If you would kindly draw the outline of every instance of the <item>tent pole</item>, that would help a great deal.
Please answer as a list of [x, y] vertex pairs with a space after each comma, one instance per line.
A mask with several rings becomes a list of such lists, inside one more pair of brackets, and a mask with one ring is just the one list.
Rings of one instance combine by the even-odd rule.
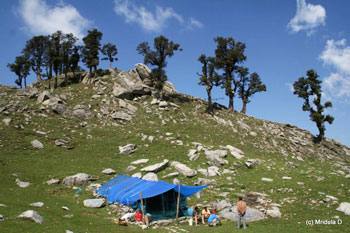
[[180, 197], [180, 183], [179, 181], [178, 188], [178, 193], [177, 204], [177, 208], [176, 219], [178, 219], [179, 211]]
[[144, 208], [142, 196], [142, 192], [140, 192], [140, 196], [142, 211], [142, 220], [144, 224], [145, 222], [145, 217]]

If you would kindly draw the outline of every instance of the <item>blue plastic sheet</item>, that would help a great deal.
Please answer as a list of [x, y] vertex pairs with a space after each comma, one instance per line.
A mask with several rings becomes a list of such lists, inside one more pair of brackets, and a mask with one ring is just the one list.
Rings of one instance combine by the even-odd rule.
[[[99, 194], [107, 198], [107, 202], [110, 204], [116, 202], [118, 202], [126, 205], [130, 205], [141, 199], [140, 198], [140, 193], [142, 193], [142, 199], [153, 197], [161, 194], [173, 189], [178, 193], [178, 185], [169, 183], [162, 181], [149, 181], [141, 179], [120, 174], [111, 180], [103, 184], [102, 184], [101, 188], [96, 191]], [[209, 185], [201, 186], [190, 186], [180, 185], [180, 191], [181, 195], [187, 197], [203, 189]]]

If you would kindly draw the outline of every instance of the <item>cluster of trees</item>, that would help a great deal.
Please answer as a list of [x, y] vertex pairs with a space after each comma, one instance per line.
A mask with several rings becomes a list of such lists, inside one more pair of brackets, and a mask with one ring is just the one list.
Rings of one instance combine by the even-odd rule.
[[[27, 41], [21, 55], [16, 57], [14, 63], [7, 65], [10, 70], [15, 73], [17, 77], [15, 83], [22, 88], [22, 81], [26, 87], [26, 79], [31, 70], [36, 74], [38, 83], [43, 77], [49, 80], [49, 88], [51, 88], [51, 79], [55, 77], [54, 88], [57, 88], [57, 77], [63, 73], [67, 84], [68, 72], [72, 72], [74, 77], [76, 71], [80, 70], [79, 64], [80, 60], [89, 68], [90, 74], [96, 76], [100, 52], [105, 56], [101, 60], [108, 60], [110, 69], [113, 62], [118, 60], [117, 55], [118, 51], [115, 45], [108, 43], [101, 47], [102, 32], [94, 29], [87, 32], [87, 36], [82, 39], [85, 45], [77, 45], [77, 38], [72, 34], [65, 34], [59, 31], [47, 36], [35, 36]], [[249, 74], [249, 69], [241, 65], [247, 58], [244, 53], [246, 47], [244, 43], [237, 41], [233, 38], [215, 37], [214, 42], [216, 43], [215, 56], [211, 57], [203, 54], [197, 59], [202, 65], [202, 72], [196, 74], [200, 77], [199, 85], [205, 86], [208, 97], [208, 106], [207, 111], [211, 113], [213, 109], [211, 93], [214, 86], [223, 88], [229, 100], [228, 108], [230, 112], [234, 112], [234, 99], [237, 95], [242, 101], [242, 113], [246, 113], [246, 107], [253, 95], [259, 92], [266, 91], [266, 85], [262, 83], [259, 75], [255, 72]], [[307, 78], [301, 77], [294, 84], [294, 94], [305, 100], [301, 110], [309, 112], [310, 119], [316, 123], [319, 133], [316, 141], [322, 141], [325, 131], [325, 123], [333, 124], [334, 118], [330, 115], [324, 114], [324, 110], [332, 106], [331, 102], [321, 103], [322, 92], [321, 87], [321, 82], [317, 73], [312, 69], [307, 71]], [[164, 70], [167, 66], [167, 59], [173, 56], [175, 51], [183, 51], [179, 44], [169, 40], [162, 35], [154, 39], [153, 50], [147, 42], [141, 42], [136, 49], [139, 54], [144, 56], [144, 63], [152, 67], [150, 78], [152, 84], [163, 99], [163, 89], [167, 76]]]
[[81, 61], [90, 69], [90, 75], [96, 75], [98, 64], [99, 66], [99, 52], [106, 56], [101, 60], [110, 60], [110, 68], [112, 63], [112, 62], [117, 60], [116, 56], [118, 52], [116, 46], [110, 43], [105, 44], [101, 48], [101, 41], [103, 34], [96, 29], [88, 31], [87, 36], [83, 38], [83, 45], [78, 45], [77, 43], [78, 39], [71, 33], [66, 34], [60, 31], [58, 31], [50, 35], [43, 35], [35, 36], [26, 42], [25, 48], [22, 50], [21, 55], [16, 57], [14, 63], [7, 65], [10, 70], [15, 73], [17, 77], [15, 83], [22, 88], [23, 80], [26, 88], [26, 79], [31, 70], [37, 75], [37, 82], [41, 82], [43, 78], [48, 79], [49, 88], [51, 88], [51, 80], [54, 76], [54, 88], [57, 88], [58, 82], [58, 76], [64, 74], [65, 80], [65, 85], [68, 81], [68, 73], [72, 72], [75, 78], [75, 72], [81, 70], [78, 63]]
[[225, 38], [221, 37], [217, 37], [213, 40], [218, 44], [215, 50], [215, 57], [208, 57], [203, 54], [197, 59], [202, 65], [202, 73], [197, 73], [200, 78], [199, 84], [206, 87], [208, 98], [208, 106], [207, 111], [212, 113], [213, 109], [212, 102], [211, 91], [214, 86], [219, 86], [225, 90], [225, 94], [229, 99], [229, 103], [228, 107], [229, 111], [234, 112], [234, 97], [237, 96], [242, 99], [242, 113], [246, 113], [246, 105], [250, 102], [253, 95], [258, 92], [266, 91], [266, 85], [262, 83], [260, 77], [256, 72], [249, 74], [249, 69], [244, 67], [241, 65], [246, 59], [244, 52], [246, 47], [244, 43], [237, 41], [231, 37]]

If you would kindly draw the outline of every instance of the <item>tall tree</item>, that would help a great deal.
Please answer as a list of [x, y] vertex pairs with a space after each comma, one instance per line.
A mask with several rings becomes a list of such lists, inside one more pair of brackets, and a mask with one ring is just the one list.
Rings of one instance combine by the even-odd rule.
[[65, 83], [67, 86], [68, 82], [68, 72], [70, 71], [71, 63], [71, 58], [73, 54], [75, 44], [78, 39], [71, 33], [69, 34], [65, 34], [63, 35], [63, 39], [61, 47], [62, 61], [62, 67], [65, 78]]
[[144, 56], [144, 63], [149, 65], [154, 66], [151, 73], [150, 78], [154, 87], [159, 91], [161, 100], [163, 97], [163, 87], [166, 80], [167, 82], [167, 76], [164, 68], [167, 67], [167, 63], [166, 58], [174, 56], [174, 51], [178, 50], [182, 51], [179, 44], [170, 41], [165, 37], [161, 35], [161, 36], [154, 38], [154, 49], [156, 50], [151, 50], [150, 45], [149, 47], [148, 42], [144, 42], [138, 45], [137, 50], [139, 54]]
[[44, 76], [46, 76], [48, 81], [48, 88], [51, 89], [51, 80], [53, 76], [53, 64], [55, 55], [55, 51], [53, 45], [53, 41], [52, 34], [47, 41], [45, 51], [43, 57], [43, 61], [46, 73], [45, 71]]
[[230, 37], [226, 38], [221, 37], [217, 37], [213, 39], [217, 44], [215, 52], [216, 58], [215, 56], [216, 66], [217, 69], [222, 69], [223, 73], [221, 76], [221, 84], [224, 89], [225, 87], [225, 93], [229, 99], [229, 106], [228, 104], [229, 111], [234, 112], [234, 102], [233, 104], [235, 94], [238, 86], [238, 82], [233, 75], [237, 68], [237, 65], [241, 63], [246, 60], [246, 56], [244, 54], [245, 44], [240, 42], [236, 42], [234, 38]]
[[78, 66], [80, 59], [80, 54], [79, 52], [81, 48], [80, 46], [74, 46], [73, 50], [73, 54], [71, 55], [69, 63], [70, 65], [70, 69], [73, 73], [73, 77], [75, 78], [75, 74], [76, 70], [79, 68], [79, 64]]
[[95, 75], [96, 77], [97, 71], [97, 67], [99, 64], [99, 52], [101, 48], [100, 40], [101, 40], [103, 35], [102, 32], [98, 31], [97, 29], [93, 29], [88, 31], [88, 35], [87, 36], [83, 38], [84, 46], [82, 50], [83, 59], [82, 60], [90, 70], [90, 76], [92, 73], [92, 68], [94, 68]]
[[241, 113], [246, 113], [246, 105], [251, 101], [250, 99], [255, 93], [259, 92], [266, 91], [266, 85], [262, 83], [262, 82], [259, 76], [256, 72], [252, 73], [248, 78], [249, 73], [248, 68], [241, 67], [238, 67], [237, 72], [239, 74], [240, 78], [238, 89], [238, 92], [239, 96], [242, 100], [242, 108]]
[[118, 59], [119, 58], [115, 57], [118, 53], [118, 51], [115, 45], [111, 44], [112, 43], [108, 43], [103, 46], [101, 51], [103, 55], [107, 56], [101, 59], [104, 60], [109, 60], [110, 63], [109, 68], [110, 69], [112, 69], [112, 65], [113, 61], [117, 61]]
[[50, 44], [52, 47], [52, 56], [53, 70], [55, 73], [55, 77], [54, 88], [57, 88], [58, 84], [58, 76], [62, 73], [63, 69], [63, 58], [62, 47], [62, 43], [65, 37], [65, 34], [60, 31], [54, 32], [51, 36], [52, 43]]
[[217, 86], [219, 81], [219, 77], [217, 73], [215, 71], [215, 59], [212, 57], [206, 57], [206, 55], [202, 54], [198, 59], [199, 62], [202, 63], [202, 74], [198, 73], [196, 74], [200, 76], [200, 80], [199, 85], [202, 85], [206, 87], [206, 89], [208, 97], [208, 103], [207, 112], [211, 113], [213, 111], [212, 102], [211, 91], [213, 87], [213, 86]]
[[[323, 139], [325, 131], [325, 122], [327, 122], [331, 125], [335, 118], [330, 115], [324, 115], [324, 109], [327, 108], [332, 107], [332, 103], [328, 101], [321, 105], [321, 98], [322, 94], [321, 87], [321, 80], [318, 79], [319, 75], [313, 70], [311, 69], [306, 72], [308, 78], [301, 77], [296, 81], [295, 81], [293, 85], [294, 89], [294, 94], [303, 99], [304, 101], [302, 108], [303, 111], [309, 111], [309, 115], [311, 120], [315, 122], [317, 127], [319, 131], [319, 134], [316, 139], [320, 142]], [[310, 102], [311, 98], [312, 100], [313, 106]]]
[[27, 76], [29, 75], [31, 62], [30, 61], [29, 57], [24, 54], [25, 55], [19, 56], [18, 56], [15, 58], [15, 62], [12, 64], [8, 64], [7, 67], [13, 72], [17, 75], [17, 80], [16, 78], [15, 82], [20, 88], [22, 88], [22, 80], [24, 80], [24, 83], [25, 87], [27, 86], [26, 79]]
[[48, 36], [45, 36], [41, 35], [39, 36], [35, 36], [31, 39], [27, 41], [24, 49], [23, 52], [24, 53], [28, 55], [31, 63], [32, 70], [36, 73], [37, 79], [38, 82], [42, 81], [41, 75], [42, 71], [43, 63], [43, 57], [48, 39]]

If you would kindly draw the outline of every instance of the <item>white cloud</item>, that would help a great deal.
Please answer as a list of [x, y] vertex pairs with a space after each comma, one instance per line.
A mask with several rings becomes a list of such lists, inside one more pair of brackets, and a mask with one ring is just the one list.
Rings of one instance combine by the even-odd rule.
[[297, 10], [296, 14], [293, 19], [289, 22], [288, 27], [291, 31], [292, 32], [298, 32], [302, 30], [303, 30], [307, 31], [307, 35], [309, 36], [314, 33], [316, 27], [323, 25], [325, 25], [326, 13], [326, 11], [324, 7], [320, 5], [315, 5], [308, 3], [306, 3], [306, 0], [297, 0]]
[[[159, 32], [163, 30], [167, 26], [167, 22], [172, 19], [174, 19], [181, 24], [185, 22], [182, 16], [174, 11], [172, 8], [164, 8], [157, 6], [155, 7], [155, 11], [153, 12], [147, 9], [141, 5], [137, 5], [132, 2], [129, 2], [129, 0], [115, 0], [115, 5], [114, 10], [116, 14], [125, 18], [125, 23], [136, 23], [140, 26], [146, 31]], [[189, 23], [187, 27], [188, 29], [192, 29], [196, 27], [199, 28], [203, 27], [202, 23], [197, 20], [191, 17]]]
[[23, 19], [26, 25], [26, 29], [32, 34], [36, 35], [43, 34], [50, 34], [60, 30], [65, 33], [73, 33], [77, 37], [81, 39], [84, 35], [83, 36], [83, 31], [88, 28], [91, 24], [89, 20], [80, 15], [76, 8], [68, 4], [61, 2], [55, 6], [51, 6], [47, 5], [45, 1], [41, 0], [22, 0], [19, 5], [18, 12]]
[[187, 27], [187, 29], [191, 30], [195, 28], [202, 28], [203, 26], [203, 24], [199, 21], [192, 17], [191, 17], [189, 21], [189, 23]]
[[329, 65], [335, 67], [335, 72], [332, 72], [331, 75], [325, 78], [323, 83], [324, 89], [328, 96], [341, 100], [348, 102], [350, 101], [350, 46], [345, 45], [347, 40], [343, 39], [338, 41], [328, 40], [326, 46], [324, 50], [319, 57], [325, 65]]

